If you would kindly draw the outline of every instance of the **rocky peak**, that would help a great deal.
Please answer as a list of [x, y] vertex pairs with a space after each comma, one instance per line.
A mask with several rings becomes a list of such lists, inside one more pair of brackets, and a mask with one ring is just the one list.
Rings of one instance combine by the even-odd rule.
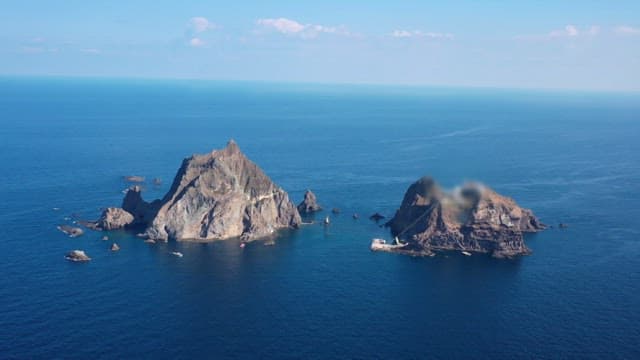
[[154, 217], [147, 230], [147, 234], [150, 238], [165, 240], [169, 238], [181, 239], [222, 239], [239, 236], [248, 239], [265, 236], [285, 227], [297, 227], [301, 222], [298, 212], [289, 199], [287, 193], [275, 184], [271, 180], [259, 167], [245, 156], [234, 141], [230, 140], [224, 149], [201, 155], [195, 155], [184, 160], [174, 180], [172, 187], [162, 200]]
[[240, 149], [237, 143], [232, 139], [230, 139], [227, 144], [224, 150], [226, 152], [230, 154], [236, 154], [241, 153]]
[[298, 211], [302, 214], [310, 214], [322, 210], [321, 206], [317, 203], [317, 199], [315, 194], [311, 190], [307, 189], [305, 193], [303, 201], [297, 206]]

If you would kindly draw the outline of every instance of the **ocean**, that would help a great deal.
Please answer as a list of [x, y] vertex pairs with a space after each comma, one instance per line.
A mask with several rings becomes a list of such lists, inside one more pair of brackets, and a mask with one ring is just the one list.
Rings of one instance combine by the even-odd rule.
[[[365, 359], [557, 359], [580, 358], [636, 359], [640, 357], [640, 121], [640, 94], [555, 91], [193, 81], [0, 77], [0, 252], [0, 359], [104, 358]], [[230, 138], [298, 203], [309, 187], [326, 210], [315, 219], [322, 219], [334, 206], [342, 210], [327, 227], [313, 225], [282, 233], [273, 247], [255, 241], [242, 250], [236, 240], [207, 243], [182, 242], [148, 245], [130, 232], [109, 232], [110, 241], [101, 241], [102, 233], [87, 230], [84, 236], [71, 239], [55, 228], [75, 213], [90, 220], [99, 217], [101, 207], [121, 205], [126, 174], [163, 179], [162, 185], [144, 184], [146, 201], [164, 196], [183, 158], [223, 147]], [[369, 251], [372, 237], [390, 238], [388, 230], [367, 219], [374, 211], [391, 217], [409, 185], [423, 175], [432, 175], [445, 189], [470, 180], [480, 181], [515, 200], [555, 228], [525, 237], [534, 254], [511, 260], [496, 260], [487, 256], [444, 253], [430, 259]], [[74, 249], [84, 249], [94, 260], [82, 264], [65, 261], [64, 253]], [[108, 251], [113, 241], [122, 248], [119, 252]], [[169, 254], [171, 250], [184, 253], [182, 259]], [[557, 229], [559, 223], [570, 224], [568, 229]]]

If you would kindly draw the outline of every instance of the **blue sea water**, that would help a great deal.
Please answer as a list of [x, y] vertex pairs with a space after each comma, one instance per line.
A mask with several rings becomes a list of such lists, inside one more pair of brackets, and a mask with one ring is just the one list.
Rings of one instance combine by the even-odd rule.
[[[55, 358], [226, 358], [489, 359], [640, 358], [640, 317], [640, 95], [473, 89], [175, 81], [36, 78], [1, 78], [0, 83], [0, 247], [0, 358], [50, 359]], [[150, 245], [126, 232], [109, 232], [110, 241], [100, 241], [103, 234], [90, 231], [80, 238], [70, 238], [55, 229], [72, 213], [95, 219], [103, 206], [119, 206], [126, 186], [123, 174], [163, 178], [163, 186], [145, 185], [147, 200], [163, 196], [184, 157], [222, 147], [232, 137], [243, 151], [298, 202], [307, 188], [312, 188], [325, 208], [341, 207], [328, 229], [317, 225], [282, 234], [274, 247], [255, 242], [240, 250], [237, 241], [206, 243], [176, 242]], [[547, 224], [569, 223], [568, 230], [551, 229], [526, 238], [533, 255], [513, 260], [451, 254], [424, 259], [369, 251], [371, 237], [390, 237], [387, 231], [365, 218], [375, 211], [392, 216], [409, 184], [428, 173], [448, 188], [470, 179], [481, 181], [531, 209]], [[85, 265], [64, 261], [64, 252], [82, 248], [94, 259]], [[122, 248], [116, 253], [108, 251], [113, 240]], [[183, 259], [168, 255], [171, 250], [183, 252]], [[359, 221], [350, 217], [355, 211], [363, 215]]]

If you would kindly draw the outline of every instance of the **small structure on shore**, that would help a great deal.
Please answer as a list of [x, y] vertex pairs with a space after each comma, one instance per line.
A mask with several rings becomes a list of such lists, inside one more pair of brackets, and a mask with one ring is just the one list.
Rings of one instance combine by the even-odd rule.
[[370, 247], [372, 251], [385, 251], [389, 252], [400, 249], [406, 246], [408, 244], [399, 243], [401, 242], [397, 241], [396, 240], [394, 244], [387, 244], [385, 239], [374, 238], [371, 243]]

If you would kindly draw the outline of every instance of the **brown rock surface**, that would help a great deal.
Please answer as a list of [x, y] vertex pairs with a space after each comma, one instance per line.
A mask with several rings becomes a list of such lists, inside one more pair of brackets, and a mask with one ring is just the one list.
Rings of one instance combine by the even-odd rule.
[[103, 230], [112, 230], [124, 228], [133, 224], [135, 219], [133, 215], [121, 208], [106, 208], [103, 212], [100, 218], [95, 223], [95, 228]]
[[139, 188], [135, 187], [128, 191], [123, 202], [123, 209], [133, 214], [137, 222], [149, 224], [145, 234], [151, 239], [166, 240], [170, 238], [178, 240], [212, 240], [236, 237], [251, 239], [267, 236], [282, 228], [297, 228], [301, 222], [299, 214], [285, 191], [273, 183], [267, 175], [241, 152], [237, 144], [232, 139], [224, 149], [201, 155], [194, 155], [184, 160], [169, 191], [162, 200], [147, 203], [142, 200]]
[[503, 196], [480, 184], [470, 183], [449, 193], [442, 191], [430, 177], [423, 177], [408, 188], [400, 208], [395, 215], [386, 225], [390, 227], [393, 235], [408, 242], [404, 250], [427, 253], [433, 250], [456, 250], [472, 252], [490, 253], [495, 257], [510, 257], [530, 253], [524, 242], [523, 233], [540, 231], [545, 227], [530, 210], [519, 207], [512, 199]]

